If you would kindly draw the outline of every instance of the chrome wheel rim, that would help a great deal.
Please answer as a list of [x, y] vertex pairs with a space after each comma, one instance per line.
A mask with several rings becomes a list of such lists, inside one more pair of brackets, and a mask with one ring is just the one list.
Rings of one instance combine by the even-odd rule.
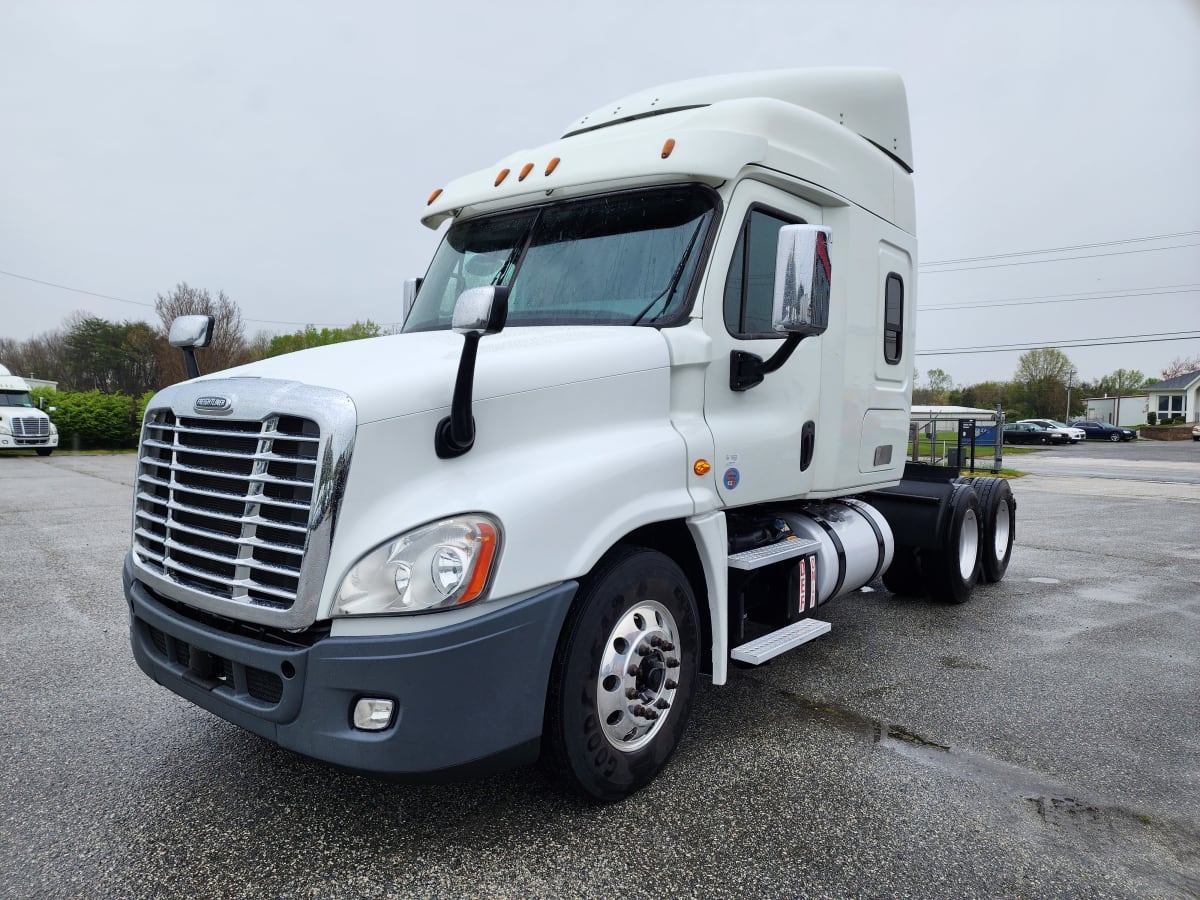
[[650, 742], [668, 719], [675, 695], [680, 668], [679, 631], [673, 616], [666, 607], [655, 601], [642, 601], [624, 613], [608, 637], [602, 655], [597, 681], [597, 711], [603, 733], [612, 746], [622, 752], [636, 751]]
[[963, 519], [958, 541], [960, 574], [964, 581], [968, 580], [974, 571], [978, 557], [979, 537], [978, 519], [974, 510], [968, 509]]

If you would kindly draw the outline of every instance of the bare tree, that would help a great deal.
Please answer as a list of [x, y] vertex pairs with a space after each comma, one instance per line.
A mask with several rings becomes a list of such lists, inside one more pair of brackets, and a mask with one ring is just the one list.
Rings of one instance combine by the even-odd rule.
[[162, 336], [159, 363], [161, 387], [183, 381], [187, 377], [181, 352], [167, 345], [166, 340], [172, 320], [183, 315], [209, 315], [215, 317], [214, 336], [209, 347], [197, 354], [202, 373], [218, 371], [247, 362], [249, 358], [241, 312], [237, 304], [220, 290], [215, 298], [206, 290], [193, 288], [181, 281], [169, 295], [157, 295], [155, 308], [162, 326]]
[[1163, 369], [1161, 374], [1164, 381], [1174, 377], [1195, 371], [1200, 370], [1200, 355], [1188, 357], [1189, 358], [1178, 357], [1173, 360], [1168, 366]]

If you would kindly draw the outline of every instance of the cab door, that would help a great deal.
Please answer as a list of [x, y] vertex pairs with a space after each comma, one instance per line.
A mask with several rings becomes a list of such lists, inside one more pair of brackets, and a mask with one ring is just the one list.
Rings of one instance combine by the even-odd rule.
[[818, 434], [821, 337], [804, 339], [784, 366], [747, 391], [735, 391], [730, 388], [730, 353], [737, 349], [769, 359], [784, 341], [770, 329], [778, 231], [786, 224], [823, 224], [821, 208], [761, 182], [745, 180], [735, 188], [713, 251], [713, 261], [703, 299], [704, 327], [714, 345], [705, 385], [705, 417], [714, 438], [718, 495], [725, 506], [739, 506], [777, 498], [801, 496], [810, 490], [814, 441], [832, 437]]

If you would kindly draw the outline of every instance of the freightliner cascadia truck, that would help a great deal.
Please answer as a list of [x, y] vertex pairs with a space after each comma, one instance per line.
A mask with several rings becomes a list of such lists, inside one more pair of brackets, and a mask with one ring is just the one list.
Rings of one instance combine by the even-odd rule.
[[[916, 226], [907, 97], [899, 76], [876, 70], [814, 68], [706, 78], [657, 87], [604, 106], [570, 124], [559, 141], [520, 151], [432, 192], [421, 221], [445, 233], [424, 277], [405, 284], [402, 333], [295, 353], [192, 379], [159, 392], [146, 411], [139, 451], [131, 551], [123, 568], [134, 656], [145, 673], [188, 700], [279, 745], [339, 766], [395, 778], [444, 778], [543, 758], [567, 785], [602, 802], [621, 799], [644, 785], [665, 765], [683, 734], [699, 678], [724, 685], [731, 666], [757, 665], [830, 630], [818, 608], [881, 577], [889, 590], [963, 603], [980, 581], [999, 581], [1012, 553], [1016, 506], [1005, 481], [906, 463], [916, 310]], [[171, 341], [190, 357], [211, 338], [211, 321], [187, 316], [174, 322]]]

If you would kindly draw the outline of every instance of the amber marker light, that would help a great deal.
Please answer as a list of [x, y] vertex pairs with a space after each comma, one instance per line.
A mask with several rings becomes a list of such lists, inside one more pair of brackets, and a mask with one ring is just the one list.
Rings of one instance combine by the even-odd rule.
[[666, 159], [670, 156], [674, 149], [676, 143], [674, 139], [668, 139], [664, 144], [661, 153], [661, 158]]
[[427, 201], [427, 206], [432, 204], [443, 192], [443, 189], [439, 188], [432, 192]]
[[469, 602], [480, 596], [487, 584], [497, 549], [498, 539], [496, 529], [489, 525], [481, 523], [477, 526], [479, 533], [479, 554], [469, 582], [463, 596], [456, 602], [460, 605]]
[[703, 476], [709, 473], [712, 467], [708, 461], [703, 459], [699, 459], [695, 461], [693, 468], [694, 473], [698, 476]]
[[529, 175], [533, 168], [533, 163], [528, 163], [524, 165], [519, 174], [518, 181], [524, 181], [527, 176]]
[[495, 186], [499, 186], [507, 177], [510, 173], [510, 169], [504, 167], [498, 174], [494, 183]]
[[554, 157], [548, 162], [544, 175], [548, 176], [554, 172], [561, 161], [559, 157]]

